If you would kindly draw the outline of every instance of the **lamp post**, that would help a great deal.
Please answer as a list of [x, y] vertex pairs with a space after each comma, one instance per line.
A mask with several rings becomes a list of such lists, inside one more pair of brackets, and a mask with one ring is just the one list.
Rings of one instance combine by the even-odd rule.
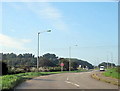
[[113, 65], [113, 53], [111, 51], [111, 68], [115, 67]]
[[[69, 46], [69, 73], [71, 70], [71, 46]], [[78, 45], [73, 45], [76, 46]]]
[[107, 56], [107, 70], [109, 66], [108, 63], [108, 54]]
[[47, 30], [47, 31], [38, 32], [38, 44], [37, 57], [37, 68], [39, 68], [39, 35], [42, 33], [47, 32], [51, 32], [51, 30]]
[[70, 69], [71, 67], [71, 46], [69, 46], [69, 72], [72, 70]]

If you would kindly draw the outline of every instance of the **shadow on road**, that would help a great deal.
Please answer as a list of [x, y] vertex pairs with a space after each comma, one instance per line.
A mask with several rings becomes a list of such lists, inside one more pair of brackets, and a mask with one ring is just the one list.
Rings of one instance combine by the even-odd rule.
[[46, 79], [33, 79], [31, 80], [36, 80], [47, 81], [54, 81], [56, 80]]

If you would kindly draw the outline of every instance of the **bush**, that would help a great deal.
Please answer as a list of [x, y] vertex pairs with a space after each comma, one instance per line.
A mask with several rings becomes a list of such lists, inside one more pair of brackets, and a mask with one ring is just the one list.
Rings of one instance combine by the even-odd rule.
[[2, 89], [7, 89], [5, 90], [10, 89], [11, 89], [19, 83], [20, 83], [22, 78], [14, 75], [6, 75], [2, 77]]
[[8, 68], [6, 63], [1, 61], [0, 62], [0, 66], [2, 66], [2, 72], [0, 72], [0, 75], [4, 75], [8, 74]]
[[24, 73], [25, 71], [26, 70], [19, 68], [15, 68], [13, 67], [9, 69], [9, 74], [13, 74]]
[[31, 67], [30, 70], [31, 72], [35, 72], [36, 70], [36, 68], [35, 67]]
[[[13, 68], [9, 68], [9, 72], [7, 73], [11, 74], [15, 74], [29, 72], [52, 72], [61, 71], [61, 67], [40, 67], [37, 69], [36, 67], [32, 67], [27, 70], [23, 67], [19, 68], [11, 67]], [[66, 70], [65, 68], [64, 70]], [[72, 70], [72, 69], [71, 68], [71, 70]]]
[[120, 67], [117, 67], [116, 70], [116, 72], [120, 73]]
[[61, 67], [49, 67], [49, 70], [50, 72], [61, 71]]
[[49, 72], [49, 71], [48, 67], [41, 67], [37, 70], [40, 72]]

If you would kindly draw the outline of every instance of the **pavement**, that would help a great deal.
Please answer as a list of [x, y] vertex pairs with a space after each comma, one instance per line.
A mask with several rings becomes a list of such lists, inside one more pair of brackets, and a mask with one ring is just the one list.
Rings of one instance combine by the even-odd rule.
[[22, 83], [15, 88], [16, 89], [118, 89], [118, 86], [116, 85], [111, 84], [100, 81], [92, 78], [91, 75], [95, 72], [91, 71], [93, 72], [88, 72], [72, 73], [65, 73], [57, 74], [42, 76], [37, 77], [30, 80], [28, 80]]

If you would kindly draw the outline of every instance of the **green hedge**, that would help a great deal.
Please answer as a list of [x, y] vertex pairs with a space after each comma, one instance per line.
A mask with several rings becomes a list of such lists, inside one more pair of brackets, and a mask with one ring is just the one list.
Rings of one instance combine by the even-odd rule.
[[2, 84], [2, 89], [11, 89], [15, 86], [22, 81], [22, 77], [20, 77], [13, 75], [7, 75], [0, 77], [1, 79], [0, 83]]

